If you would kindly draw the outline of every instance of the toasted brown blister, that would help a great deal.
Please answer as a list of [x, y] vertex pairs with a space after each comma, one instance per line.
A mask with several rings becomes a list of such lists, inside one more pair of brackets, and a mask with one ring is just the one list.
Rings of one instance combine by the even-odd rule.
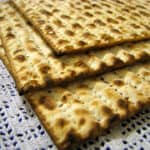
[[[116, 71], [108, 73], [98, 77], [72, 83], [68, 85], [62, 87], [48, 88], [44, 90], [30, 93], [26, 96], [36, 113], [57, 146], [60, 150], [69, 149], [74, 145], [93, 137], [103, 134], [104, 131], [111, 128], [113, 124], [122, 120], [130, 117], [139, 111], [145, 108], [150, 106], [150, 84], [148, 79], [150, 78], [150, 63], [149, 62], [145, 64], [138, 64], [134, 66], [126, 68]], [[143, 66], [147, 66], [149, 69], [145, 69], [147, 76], [143, 76]]]
[[123, 0], [116, 0], [118, 1], [108, 0], [103, 1], [101, 0], [97, 1], [89, 0], [57, 0], [53, 1], [45, 0], [33, 0], [35, 1], [27, 0], [11, 0], [15, 5], [29, 21], [29, 22], [33, 24], [34, 28], [39, 31], [42, 36], [52, 48], [56, 54], [70, 53], [87, 51], [96, 48], [104, 47], [114, 45], [120, 43], [132, 41], [137, 41], [150, 38], [150, 32], [149, 34], [150, 26], [150, 12], [149, 1], [145, 0], [142, 1], [136, 0], [127, 1]]
[[0, 6], [1, 13], [0, 14], [0, 29], [2, 41], [4, 47], [12, 70], [13, 75], [16, 81], [17, 86], [20, 92], [26, 92], [33, 89], [37, 89], [42, 88], [48, 85], [58, 84], [73, 80], [80, 77], [103, 73], [117, 68], [133, 64], [133, 63], [142, 61], [150, 59], [150, 40], [137, 43], [127, 44], [117, 46], [99, 51], [95, 51], [82, 54], [78, 54], [61, 56], [57, 57], [53, 55], [52, 50], [43, 40], [39, 35], [25, 19], [17, 12], [15, 8], [10, 5], [10, 3], [5, 3]]

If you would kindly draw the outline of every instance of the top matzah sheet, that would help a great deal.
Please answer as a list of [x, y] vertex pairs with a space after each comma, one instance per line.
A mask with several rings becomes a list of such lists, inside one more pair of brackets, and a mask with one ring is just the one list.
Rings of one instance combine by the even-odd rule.
[[47, 86], [47, 84], [57, 84], [77, 78], [77, 77], [86, 76], [98, 73], [103, 73], [110, 70], [132, 64], [138, 61], [142, 61], [150, 58], [150, 41], [146, 41], [133, 44], [128, 44], [111, 48], [107, 50], [96, 51], [84, 54], [73, 55], [57, 57], [54, 56], [51, 49], [46, 45], [42, 39], [33, 29], [22, 17], [9, 3], [5, 3], [0, 5], [0, 36], [2, 39], [10, 65], [11, 66], [13, 75], [16, 81], [17, 86], [20, 92], [28, 91], [31, 89], [41, 88]]
[[150, 38], [150, 0], [51, 0], [13, 0], [13, 2], [16, 6], [33, 25], [40, 33], [42, 36], [57, 54], [78, 52], [85, 51], [90, 49], [104, 47], [121, 43], [129, 41], [135, 41]]
[[74, 143], [78, 143], [84, 140], [100, 134], [106, 129], [110, 127], [114, 122], [130, 117], [139, 111], [145, 108], [150, 106], [150, 63], [145, 64], [140, 64], [127, 68], [122, 69], [114, 72], [108, 73], [94, 79], [90, 79], [70, 84], [71, 85], [61, 87], [57, 87], [34, 92], [27, 95], [27, 97], [33, 108], [39, 117], [41, 121], [56, 144], [60, 150], [68, 149], [68, 150], [72, 149], [68, 146], [72, 146]]

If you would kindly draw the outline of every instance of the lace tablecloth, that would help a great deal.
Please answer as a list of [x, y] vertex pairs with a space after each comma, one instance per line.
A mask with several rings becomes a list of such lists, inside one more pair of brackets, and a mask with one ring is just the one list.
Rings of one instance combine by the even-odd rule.
[[[20, 97], [15, 87], [14, 81], [1, 61], [0, 62], [0, 150], [56, 150], [55, 146], [43, 127], [37, 117], [24, 97]], [[90, 140], [83, 144], [75, 148], [75, 150], [150, 150], [150, 108], [149, 110], [145, 110], [139, 114], [133, 117], [129, 120], [124, 121], [120, 125], [108, 132], [106, 136], [98, 137], [92, 140]]]
[[[32, 110], [26, 99], [24, 97], [20, 97], [15, 87], [14, 81], [1, 61], [0, 62], [0, 149], [5, 150], [46, 150], [48, 149], [52, 150], [56, 150], [55, 146], [48, 135], [38, 119]], [[92, 140], [90, 140], [83, 144], [75, 148], [75, 150], [134, 150], [150, 150], [150, 108], [149, 110], [145, 110], [139, 114], [133, 117], [129, 120], [124, 121], [120, 125], [108, 132], [109, 133], [105, 136], [98, 137]]]

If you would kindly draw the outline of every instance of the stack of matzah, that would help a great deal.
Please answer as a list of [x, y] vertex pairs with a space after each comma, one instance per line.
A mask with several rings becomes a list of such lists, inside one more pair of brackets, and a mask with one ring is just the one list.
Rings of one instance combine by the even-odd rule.
[[55, 0], [51, 1], [47, 0], [12, 0], [12, 2], [0, 3], [0, 57], [11, 72], [16, 82], [17, 87], [20, 93], [25, 94], [43, 124], [59, 149], [62, 150], [69, 149], [78, 143], [102, 134], [114, 124], [133, 115], [142, 109], [150, 106], [150, 26], [150, 0], [109, 0], [105, 1], [99, 0], [94, 1], [92, 0]]

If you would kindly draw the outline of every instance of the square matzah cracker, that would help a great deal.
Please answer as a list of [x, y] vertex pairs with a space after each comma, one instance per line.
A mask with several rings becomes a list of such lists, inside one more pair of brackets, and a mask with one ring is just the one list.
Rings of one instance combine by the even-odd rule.
[[13, 2], [16, 6], [33, 25], [40, 33], [42, 36], [57, 54], [78, 52], [85, 51], [90, 49], [104, 47], [117, 44], [129, 41], [135, 41], [143, 39], [150, 38], [150, 0], [51, 0], [13, 0]]
[[140, 64], [103, 75], [103, 77], [98, 77], [95, 79], [91, 79], [74, 83], [68, 86], [52, 88], [53, 89], [47, 89], [28, 94], [27, 97], [33, 108], [39, 117], [41, 121], [59, 149], [62, 150], [66, 149], [71, 150], [70, 146], [72, 146], [87, 139], [94, 137], [103, 133], [106, 129], [110, 128], [113, 123], [118, 122], [123, 119], [130, 117], [139, 111], [145, 108], [150, 106], [150, 69], [143, 68], [146, 66], [150, 68], [150, 63], [145, 64]]
[[34, 30], [31, 25], [26, 22], [18, 12], [9, 3], [5, 3], [0, 5], [0, 36], [2, 39], [6, 52], [12, 71], [14, 77], [19, 91], [23, 92], [28, 91], [31, 89], [41, 88], [49, 85], [55, 84], [59, 84], [63, 82], [73, 80], [82, 76], [87, 76], [99, 73], [103, 73], [110, 70], [132, 64], [136, 62], [145, 60], [150, 59], [150, 41], [145, 41], [133, 44], [127, 44], [99, 51], [95, 51], [83, 54], [73, 54], [75, 55], [57, 57], [53, 55], [52, 51], [46, 44], [42, 39]]

